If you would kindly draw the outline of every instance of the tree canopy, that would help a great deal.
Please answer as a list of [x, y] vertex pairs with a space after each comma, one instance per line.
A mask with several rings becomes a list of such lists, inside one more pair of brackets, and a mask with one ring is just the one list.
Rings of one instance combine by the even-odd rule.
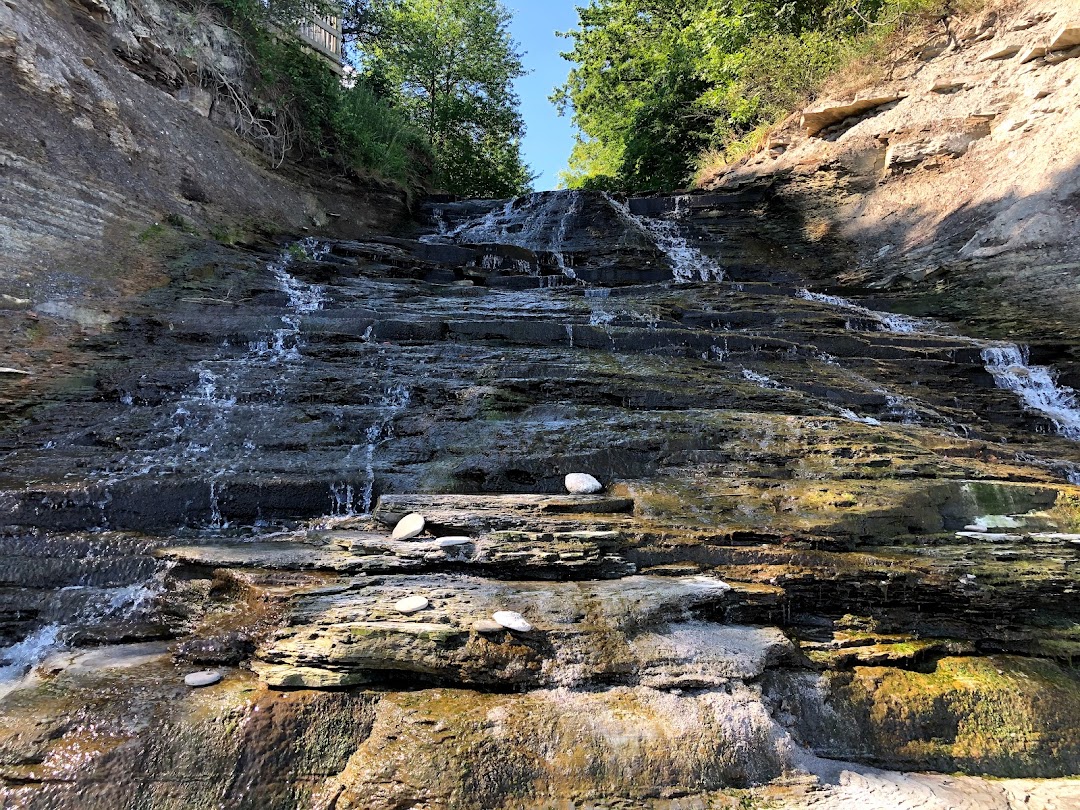
[[509, 14], [498, 0], [374, 0], [365, 6], [364, 24], [370, 34], [359, 53], [363, 77], [373, 87], [388, 94], [426, 135], [434, 150], [437, 183], [445, 190], [465, 196], [507, 196], [524, 192], [532, 179], [519, 151], [524, 128], [512, 82], [525, 73], [517, 46], [508, 33]]
[[570, 113], [580, 134], [562, 182], [572, 187], [604, 187], [631, 190], [671, 189], [689, 182], [699, 155], [709, 149], [724, 149], [808, 100], [832, 70], [907, 15], [930, 8], [937, 0], [592, 0], [579, 10], [579, 27], [564, 34], [573, 45], [563, 56], [575, 63], [567, 80], [551, 97], [563, 113]]

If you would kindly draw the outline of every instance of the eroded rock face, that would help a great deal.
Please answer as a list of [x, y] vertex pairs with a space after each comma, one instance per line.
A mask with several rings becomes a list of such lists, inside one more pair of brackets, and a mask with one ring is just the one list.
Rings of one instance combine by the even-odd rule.
[[[867, 87], [835, 87], [800, 120], [797, 116], [771, 137], [772, 147], [724, 170], [707, 185], [715, 191], [767, 186], [778, 203], [798, 212], [818, 243], [815, 252], [837, 248], [851, 251], [846, 280], [909, 299], [909, 312], [948, 312], [984, 334], [1077, 343], [1077, 302], [1074, 294], [1080, 249], [1073, 204], [1080, 182], [1073, 140], [1080, 126], [1077, 89], [1080, 65], [1075, 4], [1067, 0], [1047, 2], [989, 3], [976, 18], [957, 18], [921, 33], [899, 52], [887, 77]], [[1057, 301], [1053, 312], [1045, 312], [1045, 300]]]
[[[661, 808], [736, 804], [760, 789], [779, 807], [894, 808], [930, 794], [998, 810], [1045, 797], [1068, 804], [1075, 782], [1030, 780], [1075, 773], [1080, 607], [1073, 595], [1080, 536], [1080, 446], [1071, 435], [1067, 353], [1048, 341], [1021, 348], [966, 335], [964, 322], [909, 318], [885, 295], [841, 297], [812, 283], [835, 257], [811, 254], [802, 222], [761, 192], [623, 201], [567, 192], [508, 203], [444, 203], [427, 230], [359, 241], [226, 248], [207, 244], [178, 263], [177, 278], [81, 350], [81, 364], [99, 369], [92, 386], [59, 390], [4, 428], [0, 488], [0, 680], [0, 798], [15, 807], [186, 808], [542, 808], [572, 803]], [[607, 486], [602, 494], [565, 494], [566, 471], [589, 470]], [[424, 515], [424, 535], [394, 540], [392, 530], [408, 514]], [[947, 786], [934, 776], [874, 771], [875, 766], [972, 774]], [[191, 690], [183, 676], [210, 667], [222, 681]], [[569, 277], [562, 265], [612, 279], [609, 287]], [[1025, 777], [1005, 785], [981, 776]]]

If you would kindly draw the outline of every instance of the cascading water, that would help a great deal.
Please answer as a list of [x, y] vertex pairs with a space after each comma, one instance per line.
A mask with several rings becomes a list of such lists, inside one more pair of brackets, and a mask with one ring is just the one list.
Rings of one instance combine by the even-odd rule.
[[[856, 313], [876, 323], [879, 331], [901, 334], [911, 334], [921, 332], [927, 333], [936, 331], [936, 325], [931, 321], [893, 313], [882, 312], [869, 309], [847, 299], [836, 296], [812, 292], [806, 289], [801, 289], [797, 296], [803, 299], [827, 304]], [[849, 321], [848, 328], [852, 327]]]
[[634, 215], [627, 203], [617, 200], [605, 192], [603, 197], [621, 217], [650, 239], [669, 259], [675, 280], [680, 282], [701, 281], [720, 282], [724, 277], [724, 271], [716, 262], [691, 246], [681, 232], [677, 222]]
[[982, 352], [982, 358], [999, 388], [1013, 392], [1019, 397], [1026, 408], [1046, 416], [1054, 425], [1059, 434], [1070, 439], [1080, 441], [1080, 407], [1075, 389], [1058, 384], [1055, 370], [1044, 366], [1030, 365], [1028, 349], [1012, 344], [985, 347]]
[[[297, 259], [320, 260], [330, 248], [309, 237], [284, 248], [266, 267], [286, 299], [287, 312], [279, 317], [281, 326], [248, 342], [246, 350], [239, 352], [226, 341], [220, 346], [216, 357], [198, 362], [191, 368], [199, 380], [179, 399], [174, 410], [155, 426], [154, 435], [170, 437], [169, 445], [126, 455], [120, 461], [121, 474], [110, 478], [114, 482], [126, 478], [150, 474], [169, 475], [198, 466], [209, 479], [209, 513], [206, 519], [207, 528], [219, 530], [230, 526], [221, 508], [228, 478], [256, 448], [243, 425], [237, 423], [241, 409], [248, 411], [273, 406], [291, 373], [298, 371], [302, 356], [301, 317], [321, 309], [326, 295], [320, 286], [302, 281], [289, 273], [289, 268]], [[271, 400], [270, 404], [250, 401], [252, 391], [266, 390]], [[268, 383], [263, 381], [268, 368], [278, 368]]]
[[63, 622], [52, 622], [40, 626], [20, 641], [0, 649], [0, 698], [19, 688], [27, 675], [39, 664], [51, 655], [66, 648], [73, 629], [125, 624], [147, 619], [153, 614], [155, 601], [165, 591], [165, 578], [173, 564], [162, 564], [151, 577], [144, 581], [117, 587], [100, 587], [74, 585], [61, 589], [62, 592], [80, 592], [85, 594], [80, 611]]
[[[986, 368], [999, 388], [1011, 391], [1017, 395], [1026, 409], [1046, 416], [1054, 424], [1057, 434], [1080, 442], [1080, 404], [1075, 390], [1057, 383], [1057, 372], [1048, 366], [1030, 366], [1028, 350], [1015, 344], [992, 344], [958, 335], [949, 335], [981, 348], [981, 356]], [[872, 310], [843, 298], [802, 289], [797, 294], [802, 299], [822, 303], [855, 313], [877, 324], [880, 331], [902, 334], [933, 334], [941, 336], [950, 334], [943, 325], [931, 320]], [[890, 413], [908, 423], [918, 422], [919, 415], [907, 398], [897, 396], [881, 389], [874, 390], [886, 396]]]
[[378, 420], [367, 428], [366, 436], [367, 443], [364, 452], [364, 482], [361, 499], [362, 514], [370, 515], [372, 511], [375, 479], [374, 463], [375, 453], [379, 445], [391, 437], [393, 424], [398, 415], [408, 407], [411, 397], [409, 390], [403, 385], [398, 385], [386, 391], [379, 405]]
[[[443, 220], [435, 220], [440, 233], [421, 237], [424, 242], [453, 242], [466, 245], [511, 245], [550, 255], [565, 278], [576, 279], [577, 275], [567, 254], [566, 247], [575, 220], [583, 210], [583, 194], [576, 190], [560, 190], [538, 193], [507, 201], [501, 208], [493, 208], [479, 221], [469, 220], [448, 231]], [[502, 256], [483, 257], [486, 262], [501, 263]], [[517, 270], [526, 272], [531, 269], [526, 262]], [[555, 286], [550, 282], [541, 286]]]

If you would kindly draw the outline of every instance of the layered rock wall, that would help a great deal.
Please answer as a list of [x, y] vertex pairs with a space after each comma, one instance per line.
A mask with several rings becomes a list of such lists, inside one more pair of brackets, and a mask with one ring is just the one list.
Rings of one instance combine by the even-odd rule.
[[[274, 160], [236, 134], [238, 97], [244, 93], [244, 49], [237, 37], [210, 11], [156, 0], [38, 0], [0, 3], [0, 314], [16, 344], [11, 364], [38, 373], [49, 363], [32, 352], [45, 333], [99, 328], [122, 310], [123, 297], [163, 281], [161, 257], [149, 238], [161, 229], [200, 230], [227, 237], [266, 228], [354, 235], [388, 225], [407, 214], [403, 190], [374, 182], [363, 185]], [[25, 311], [32, 311], [34, 323], [25, 322]]]
[[1080, 11], [1073, 2], [990, 3], [978, 17], [947, 20], [918, 41], [909, 41], [886, 62], [867, 66], [863, 87], [850, 82], [787, 122], [755, 157], [729, 169], [709, 185], [717, 188], [765, 182], [803, 214], [806, 231], [825, 247], [839, 242], [854, 246], [857, 266], [842, 273], [838, 281], [908, 293], [914, 310], [954, 317], [985, 333], [1075, 340], [1080, 301], [1076, 294], [1080, 265], [1080, 161], [1076, 147], [1080, 133]]

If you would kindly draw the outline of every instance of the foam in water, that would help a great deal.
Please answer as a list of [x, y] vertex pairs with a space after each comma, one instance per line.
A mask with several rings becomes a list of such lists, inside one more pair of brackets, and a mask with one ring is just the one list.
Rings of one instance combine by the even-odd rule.
[[742, 371], [742, 376], [749, 381], [754, 383], [760, 387], [765, 389], [780, 390], [788, 390], [784, 386], [767, 376], [749, 369], [744, 368]]
[[[724, 273], [717, 263], [690, 245], [681, 232], [678, 224], [673, 221], [650, 218], [633, 214], [627, 203], [617, 200], [605, 192], [604, 197], [617, 213], [626, 221], [649, 238], [661, 252], [665, 254], [671, 263], [673, 275], [676, 281], [687, 282], [699, 280], [716, 282], [724, 280]], [[675, 207], [678, 214], [678, 199]]]
[[325, 257], [329, 251], [329, 246], [309, 237], [288, 247], [274, 260], [267, 265], [282, 289], [287, 294], [289, 307], [298, 313], [311, 313], [321, 309], [325, 299], [321, 286], [306, 283], [289, 274], [288, 269], [298, 254], [307, 260], [318, 261]]
[[806, 289], [798, 291], [798, 296], [803, 299], [823, 303], [859, 314], [877, 323], [880, 331], [902, 334], [911, 334], [919, 332], [933, 332], [935, 325], [930, 321], [893, 313], [882, 312], [869, 309], [847, 299], [836, 296], [812, 292]]
[[55, 623], [41, 627], [21, 641], [5, 648], [0, 648], [0, 697], [3, 697], [18, 687], [20, 681], [30, 670], [50, 654], [62, 648], [63, 644], [60, 638], [61, 626]]
[[[468, 244], [507, 244], [550, 253], [563, 276], [575, 280], [577, 276], [566, 256], [564, 248], [574, 219], [580, 214], [583, 204], [581, 192], [574, 190], [560, 190], [535, 194], [509, 201], [500, 209], [494, 208], [478, 222], [470, 220], [451, 231], [439, 235], [439, 239], [449, 239]], [[517, 268], [529, 271], [528, 262]], [[552, 281], [542, 286], [556, 286]], [[486, 269], [497, 269], [498, 264]]]
[[881, 426], [882, 423], [878, 420], [871, 417], [866, 417], [860, 416], [849, 409], [843, 408], [838, 411], [838, 414], [845, 419], [873, 426]]
[[[142, 617], [149, 611], [154, 600], [163, 592], [165, 576], [172, 565], [163, 567], [148, 580], [129, 585], [109, 588], [96, 588], [85, 586], [69, 586], [63, 590], [84, 591], [89, 594], [80, 613], [71, 619], [70, 626], [128, 621]], [[0, 650], [0, 699], [24, 684], [26, 675], [50, 655], [65, 648], [65, 625], [55, 622], [41, 626], [21, 641]]]
[[1080, 441], [1080, 411], [1075, 390], [1067, 386], [1059, 385], [1054, 371], [1050, 367], [1029, 365], [1029, 351], [1012, 343], [984, 348], [981, 354], [987, 370], [993, 377], [999, 388], [1011, 391], [1018, 395], [1026, 409], [1040, 413], [1050, 419], [1059, 434], [1067, 438]]

